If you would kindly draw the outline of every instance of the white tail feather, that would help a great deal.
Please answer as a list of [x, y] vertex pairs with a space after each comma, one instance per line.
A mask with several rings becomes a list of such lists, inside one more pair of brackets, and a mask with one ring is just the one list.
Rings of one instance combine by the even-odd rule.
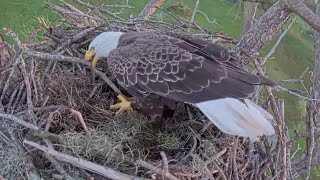
[[272, 115], [257, 105], [253, 102], [245, 98], [245, 104], [237, 99], [233, 98], [226, 98], [222, 99], [207, 101], [195, 104], [208, 118], [211, 121], [222, 131], [227, 134], [236, 135], [244, 137], [248, 137], [252, 140], [258, 140], [258, 137], [262, 135], [271, 135], [275, 133], [275, 131], [272, 125], [268, 119], [273, 119]]

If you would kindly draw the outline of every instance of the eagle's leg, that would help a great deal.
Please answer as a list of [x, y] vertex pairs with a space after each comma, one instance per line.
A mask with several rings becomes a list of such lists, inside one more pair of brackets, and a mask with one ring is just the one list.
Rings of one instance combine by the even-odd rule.
[[129, 111], [133, 112], [133, 109], [131, 105], [131, 101], [126, 100], [124, 96], [120, 95], [117, 96], [118, 98], [121, 102], [110, 106], [110, 109], [115, 110], [119, 109], [116, 113], [116, 114], [120, 114], [125, 111]]

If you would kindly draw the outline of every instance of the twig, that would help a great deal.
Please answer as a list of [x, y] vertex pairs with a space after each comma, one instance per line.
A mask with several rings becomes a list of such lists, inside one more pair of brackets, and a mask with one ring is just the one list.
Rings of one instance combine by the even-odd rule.
[[[163, 170], [152, 165], [148, 163], [147, 162], [140, 159], [141, 160], [137, 160], [136, 163], [141, 166], [147, 169], [151, 170], [156, 173], [160, 175], [163, 175]], [[164, 175], [166, 176], [165, 177], [169, 179], [170, 180], [179, 180], [178, 178], [169, 173]]]
[[6, 145], [11, 145], [12, 143], [9, 137], [7, 137], [0, 129], [0, 137], [4, 143], [8, 144]]
[[215, 161], [214, 159], [212, 162], [215, 168], [217, 169], [221, 176], [223, 180], [227, 180], [227, 178], [224, 172], [223, 171], [218, 165]]
[[168, 160], [164, 152], [162, 151], [161, 150], [160, 154], [162, 158], [164, 164], [163, 167], [163, 171], [162, 176], [165, 176], [163, 178], [168, 176], [169, 173], [170, 175], [169, 171], [169, 167], [168, 164], [169, 164]]
[[293, 79], [281, 80], [278, 82], [286, 82], [295, 83], [300, 82], [300, 84], [303, 80], [303, 79], [308, 71], [309, 69], [309, 67], [307, 67], [301, 74], [297, 79]]
[[282, 33], [279, 37], [274, 45], [269, 52], [262, 60], [260, 63], [262, 65], [264, 65], [275, 51], [278, 46], [283, 38], [287, 33], [295, 22], [296, 22], [297, 16], [291, 21], [291, 22], [288, 26]]
[[18, 91], [18, 93], [16, 97], [15, 101], [12, 106], [11, 109], [11, 114], [13, 114], [13, 112], [20, 99], [21, 98], [23, 97], [21, 97], [23, 92], [25, 91], [23, 91], [25, 84], [23, 83], [22, 82]]
[[[24, 52], [30, 56], [39, 58], [39, 59], [55, 61], [60, 61], [73, 63], [77, 63], [85, 65], [88, 67], [91, 67], [91, 63], [82, 59], [74, 57], [67, 56], [56, 54], [52, 54], [40, 52], [37, 52], [26, 48]], [[122, 94], [121, 92], [107, 76], [102, 72], [96, 69], [93, 69], [93, 71], [101, 77], [115, 92], [121, 95]]]
[[28, 74], [26, 70], [26, 65], [24, 60], [20, 55], [21, 63], [21, 71], [23, 75], [26, 88], [27, 100], [28, 109], [27, 113], [29, 118], [35, 125], [37, 124], [35, 114], [34, 116], [33, 107], [32, 97], [32, 92], [29, 78]]
[[[125, 21], [124, 20], [122, 17], [118, 16], [105, 8], [98, 8], [100, 11], [109, 15], [112, 17], [121, 21]], [[80, 0], [75, 0], [82, 5], [84, 5], [91, 9], [95, 9], [97, 8], [93, 6], [88, 3], [90, 2], [86, 3]]]
[[277, 91], [289, 93], [290, 94], [303, 99], [306, 100], [316, 101], [320, 101], [320, 99], [315, 99], [304, 96], [301, 95], [293, 91], [288, 89], [281, 86], [275, 86], [273, 89]]
[[193, 153], [197, 147], [197, 140], [196, 136], [193, 136], [193, 146], [192, 147], [186, 156], [181, 159], [182, 162], [187, 160]]
[[6, 83], [3, 88], [0, 98], [0, 103], [2, 102], [5, 96], [7, 90], [10, 84], [10, 82], [13, 76], [17, 66], [20, 62], [20, 58], [22, 51], [20, 50], [13, 59], [14, 59], [14, 62], [12, 66], [11, 65], [11, 70], [7, 79]]
[[139, 14], [136, 19], [139, 19], [148, 20], [151, 15], [156, 11], [157, 7], [161, 6], [164, 2], [166, 0], [150, 0], [145, 6], [144, 8]]
[[68, 40], [64, 42], [56, 49], [51, 53], [54, 54], [55, 54], [61, 51], [71, 44], [74, 43], [80, 39], [88, 35], [88, 34], [96, 29], [96, 27], [91, 27], [89, 28], [84, 30], [69, 38], [68, 39]]
[[200, 133], [203, 133], [212, 125], [214, 124], [210, 121], [205, 125], [204, 125], [202, 129], [201, 128]]
[[232, 154], [232, 168], [233, 166], [232, 170], [234, 173], [234, 179], [239, 180], [239, 173], [236, 159], [237, 159], [238, 142], [239, 141], [238, 137], [237, 136], [234, 140], [234, 145], [232, 149], [233, 150], [231, 156]]
[[192, 16], [190, 20], [191, 24], [192, 22], [193, 24], [195, 17], [198, 7], [200, 0], [197, 0], [195, 4], [195, 6], [193, 11]]
[[213, 156], [209, 158], [209, 159], [204, 162], [204, 163], [206, 166], [219, 158], [224, 154], [227, 152], [227, 148], [223, 148], [223, 149]]
[[9, 110], [12, 106], [14, 100], [18, 91], [18, 89], [15, 89], [13, 93], [11, 94], [9, 102], [6, 106], [7, 106], [7, 112], [9, 112]]
[[[266, 85], [266, 90], [271, 103], [271, 106], [274, 113], [275, 118], [277, 125], [277, 129], [280, 136], [280, 141], [277, 142], [280, 143], [281, 146], [282, 164], [281, 164], [283, 169], [280, 172], [280, 177], [284, 179], [288, 178], [287, 177], [287, 169], [288, 171], [287, 164], [287, 150], [288, 152], [287, 146], [287, 142], [289, 142], [288, 137], [285, 131], [285, 123], [280, 114], [280, 112], [275, 99], [274, 95], [273, 95], [271, 87], [267, 86]], [[264, 76], [265, 74], [260, 65], [257, 59], [253, 58], [248, 52], [244, 51], [243, 51], [253, 62], [257, 70], [260, 75]]]
[[199, 155], [192, 154], [192, 156], [195, 160], [199, 162], [202, 168], [202, 169], [205, 173], [206, 176], [208, 176], [204, 178], [207, 179], [214, 180], [214, 178], [212, 174], [214, 173], [210, 171], [208, 167], [207, 167], [202, 159], [197, 156]]
[[47, 147], [43, 146], [40, 145], [34, 142], [27, 140], [22, 141], [26, 144], [36, 148], [53, 156], [58, 160], [64, 162], [69, 163], [75, 166], [95, 173], [111, 179], [118, 180], [126, 180], [139, 179], [143, 179], [145, 178], [141, 178], [132, 176], [119, 172], [107, 167], [99, 165], [83, 159], [66, 154], [57, 151]]
[[85, 123], [81, 113], [80, 112], [73, 109], [70, 109], [70, 111], [78, 117], [78, 119], [86, 132], [88, 132], [88, 127], [87, 129], [86, 123]]
[[36, 126], [21, 119], [13, 115], [0, 113], [0, 117], [7, 119], [9, 119], [28, 128], [36, 130], [40, 129]]

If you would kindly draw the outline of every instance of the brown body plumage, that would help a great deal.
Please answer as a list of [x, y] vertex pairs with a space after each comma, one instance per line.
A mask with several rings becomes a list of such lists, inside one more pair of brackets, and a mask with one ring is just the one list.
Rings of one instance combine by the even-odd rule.
[[211, 44], [205, 41], [181, 34], [157, 32], [145, 32], [141, 35], [138, 31], [121, 35], [118, 47], [110, 52], [107, 63], [110, 69], [120, 83], [132, 96], [141, 97], [151, 94], [155, 94], [182, 102], [197, 103], [204, 101], [228, 97], [241, 98], [245, 98], [254, 92], [254, 85], [266, 84], [271, 85], [271, 81], [251, 74], [235, 66], [229, 62], [230, 56], [227, 50], [219, 46]]
[[[97, 48], [100, 55], [106, 57], [108, 67], [117, 80], [120, 85], [134, 97], [137, 99], [142, 98], [147, 99], [151, 97], [151, 101], [135, 101], [135, 103], [141, 110], [144, 105], [147, 110], [144, 112], [154, 113], [159, 111], [160, 106], [166, 105], [167, 101], [170, 105], [172, 101], [177, 101], [192, 104], [200, 108], [219, 128], [228, 133], [237, 135], [246, 133], [242, 126], [237, 130], [239, 124], [236, 119], [239, 118], [242, 122], [247, 120], [243, 118], [251, 118], [253, 122], [243, 126], [250, 126], [253, 130], [248, 136], [253, 137], [259, 134], [274, 132], [272, 126], [268, 124], [267, 131], [263, 126], [269, 122], [265, 119], [271, 116], [265, 111], [256, 107], [247, 99], [255, 90], [255, 86], [263, 84], [268, 85], [273, 85], [273, 82], [263, 77], [251, 74], [231, 63], [233, 58], [225, 48], [186, 34], [171, 32], [161, 32], [154, 31], [150, 32], [106, 33], [97, 37], [91, 44], [89, 49]], [[219, 121], [213, 120], [212, 107], [219, 108], [225, 106], [223, 110], [234, 123], [234, 127], [229, 127], [221, 122], [221, 117], [216, 117]], [[111, 44], [105, 47], [101, 46], [103, 40], [109, 40]], [[262, 112], [257, 117], [253, 117], [257, 110]], [[263, 121], [262, 124], [257, 123], [259, 127], [256, 127], [255, 121]], [[232, 105], [231, 111], [227, 112], [228, 106]], [[238, 99], [238, 102], [231, 99]], [[152, 104], [152, 99], [156, 102]]]

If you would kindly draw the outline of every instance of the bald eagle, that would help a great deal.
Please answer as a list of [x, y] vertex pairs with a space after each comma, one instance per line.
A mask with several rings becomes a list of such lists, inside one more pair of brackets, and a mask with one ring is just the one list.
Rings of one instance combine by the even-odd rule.
[[[187, 34], [174, 32], [162, 31], [149, 31], [147, 32], [104, 32], [93, 39], [85, 56], [85, 60], [92, 60], [92, 66], [95, 67], [98, 60], [105, 62], [110, 71], [114, 76], [119, 84], [133, 97], [140, 100], [140, 102], [149, 97], [157, 101], [156, 105], [163, 105], [172, 101], [190, 104], [200, 109], [209, 120], [222, 131], [227, 134], [248, 137], [252, 140], [257, 140], [260, 135], [271, 135], [275, 133], [274, 128], [270, 122], [274, 118], [266, 111], [247, 98], [255, 92], [256, 86], [261, 85], [273, 86], [274, 82], [264, 77], [254, 75], [234, 65], [230, 61], [235, 60], [225, 48]], [[118, 113], [128, 110], [132, 110], [131, 102], [122, 96], [118, 96], [120, 103], [111, 106], [111, 109], [119, 109]]]

